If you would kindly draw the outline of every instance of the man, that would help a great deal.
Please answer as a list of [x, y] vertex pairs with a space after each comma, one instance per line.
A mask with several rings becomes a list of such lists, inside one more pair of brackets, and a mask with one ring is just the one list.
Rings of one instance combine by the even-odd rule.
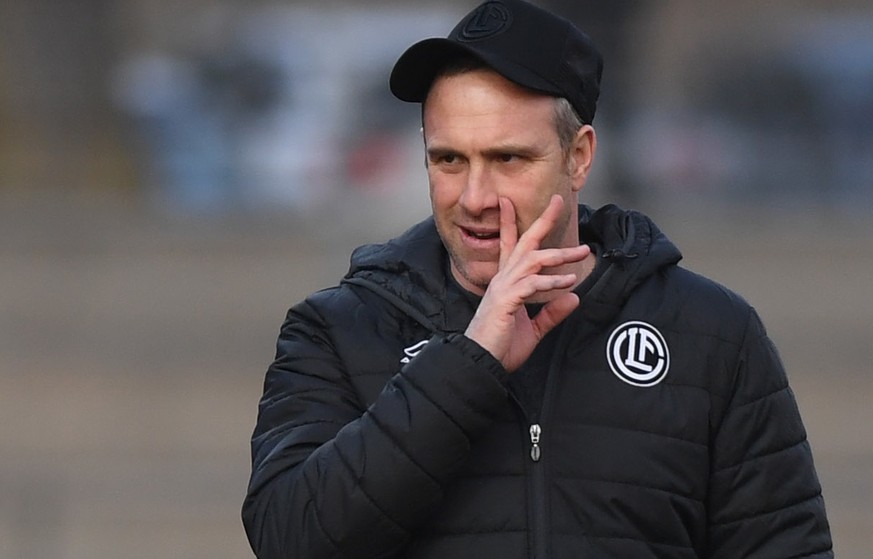
[[249, 539], [259, 557], [501, 558], [652, 557], [830, 557], [831, 541], [820, 490], [802, 423], [778, 357], [754, 311], [737, 295], [676, 265], [681, 254], [647, 217], [610, 206], [595, 211], [575, 203], [595, 159], [596, 138], [593, 126], [602, 62], [589, 38], [565, 20], [521, 0], [484, 2], [460, 22], [447, 39], [422, 40], [401, 56], [391, 75], [391, 90], [402, 100], [423, 103], [423, 131], [433, 216], [391, 242], [359, 248], [341, 284], [313, 295], [290, 310], [279, 335], [277, 358], [268, 371], [253, 440], [253, 472], [242, 514]]

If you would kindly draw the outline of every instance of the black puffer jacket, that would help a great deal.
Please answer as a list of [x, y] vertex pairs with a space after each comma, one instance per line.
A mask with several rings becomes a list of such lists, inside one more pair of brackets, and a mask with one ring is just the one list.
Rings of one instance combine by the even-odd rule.
[[473, 309], [446, 281], [447, 257], [430, 219], [392, 242], [357, 249], [343, 284], [317, 293], [291, 309], [280, 333], [276, 360], [268, 370], [252, 445], [254, 467], [242, 516], [252, 547], [260, 558], [647, 558], [831, 557], [831, 543], [824, 507], [805, 432], [778, 357], [754, 311], [735, 294], [676, 265], [682, 256], [647, 217], [608, 206], [595, 213], [580, 206], [582, 238], [597, 248], [598, 270], [586, 285], [580, 308], [563, 324], [556, 340], [541, 407], [520, 406], [507, 389], [509, 377], [493, 357], [462, 334]]

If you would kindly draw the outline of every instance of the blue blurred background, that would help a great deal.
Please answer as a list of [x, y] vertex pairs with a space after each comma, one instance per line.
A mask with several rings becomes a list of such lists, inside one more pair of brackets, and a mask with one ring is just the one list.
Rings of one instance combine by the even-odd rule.
[[[248, 475], [248, 441], [266, 368], [285, 309], [303, 296], [342, 277], [352, 247], [388, 238], [429, 213], [417, 108], [392, 99], [386, 77], [401, 50], [421, 37], [445, 35], [473, 2], [323, 1], [319, 3], [227, 0], [7, 0], [0, 4], [0, 454], [0, 557], [52, 559], [250, 557], [238, 514]], [[873, 336], [873, 4], [847, 0], [623, 1], [545, 0], [538, 2], [573, 18], [599, 42], [607, 61], [598, 119], [599, 159], [581, 200], [592, 205], [614, 202], [648, 212], [685, 253], [685, 264], [737, 290], [759, 309], [785, 361], [806, 422], [824, 487], [839, 557], [869, 558], [873, 528], [872, 376], [867, 356]]]

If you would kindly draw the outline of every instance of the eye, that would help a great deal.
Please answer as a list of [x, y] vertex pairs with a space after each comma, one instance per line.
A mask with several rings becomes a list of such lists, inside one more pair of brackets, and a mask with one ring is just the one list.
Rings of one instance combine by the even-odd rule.
[[431, 164], [446, 167], [452, 167], [461, 163], [461, 156], [455, 152], [447, 150], [434, 150], [428, 152], [428, 157]]
[[512, 153], [502, 153], [497, 155], [497, 160], [504, 163], [509, 163], [515, 161], [519, 159], [519, 155]]

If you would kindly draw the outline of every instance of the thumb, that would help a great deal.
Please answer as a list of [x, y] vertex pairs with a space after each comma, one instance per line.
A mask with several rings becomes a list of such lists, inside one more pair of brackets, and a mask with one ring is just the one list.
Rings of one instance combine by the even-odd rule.
[[577, 294], [569, 292], [563, 294], [548, 302], [532, 320], [532, 326], [539, 340], [541, 340], [555, 327], [568, 317], [580, 304], [580, 300]]

